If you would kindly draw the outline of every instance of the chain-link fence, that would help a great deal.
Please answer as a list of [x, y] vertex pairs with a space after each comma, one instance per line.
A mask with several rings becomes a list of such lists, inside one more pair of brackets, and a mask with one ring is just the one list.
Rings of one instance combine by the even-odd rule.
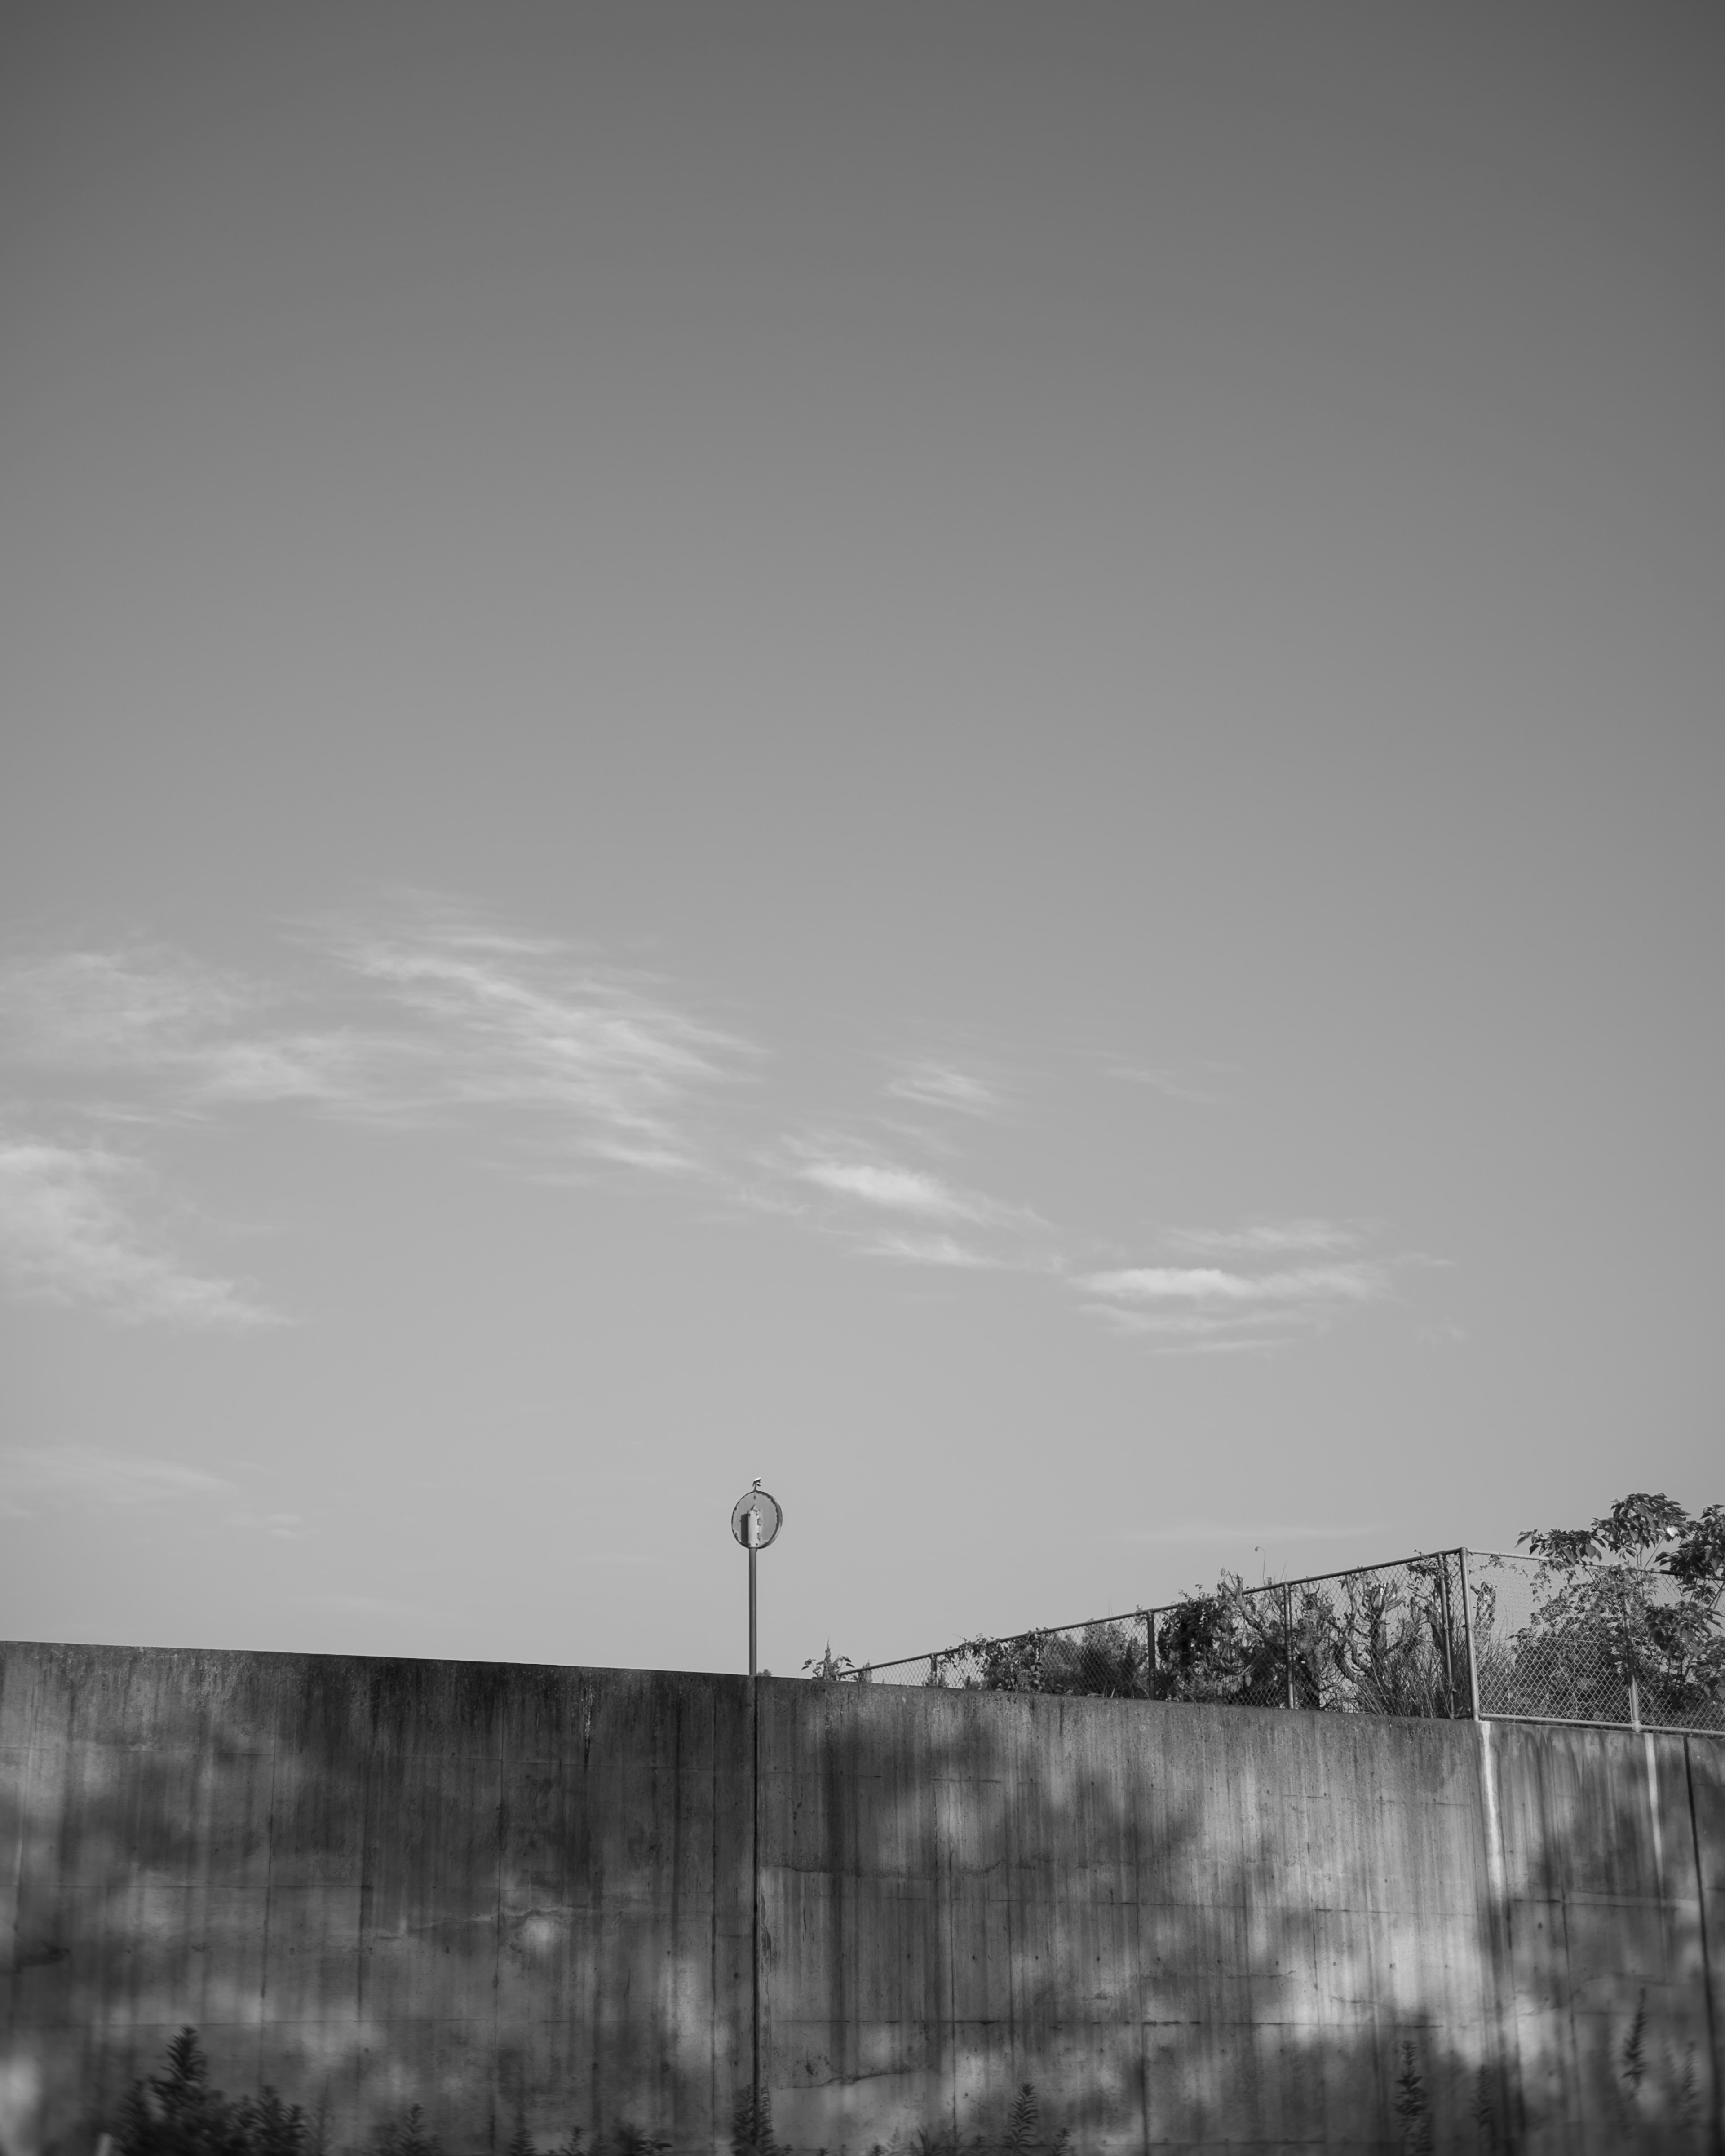
[[1454, 1550], [1313, 1578], [1249, 1587], [1235, 1578], [1169, 1605], [1001, 1638], [974, 1638], [936, 1653], [870, 1666], [850, 1673], [855, 1681], [937, 1687], [1197, 1702], [1409, 1717], [1493, 1716], [1725, 1731], [1725, 1646], [1711, 1614], [1701, 1619], [1666, 1577], [1604, 1568], [1560, 1569], [1530, 1558]]
[[1665, 1573], [1623, 1565], [1560, 1567], [1522, 1554], [1469, 1553], [1472, 1630], [1481, 1713], [1489, 1716], [1725, 1732], [1725, 1642], [1715, 1615], [1686, 1597]]

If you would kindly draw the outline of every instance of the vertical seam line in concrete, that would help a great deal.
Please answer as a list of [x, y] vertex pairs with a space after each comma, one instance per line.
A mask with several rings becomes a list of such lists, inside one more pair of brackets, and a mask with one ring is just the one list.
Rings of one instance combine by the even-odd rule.
[[1686, 1784], [1696, 1876], [1699, 1934], [1702, 1953], [1703, 2001], [1709, 2042], [1711, 2100], [1710, 2136], [1712, 2156], [1725, 2156], [1725, 2102], [1722, 2102], [1720, 2045], [1707, 1918], [1707, 1892], [1692, 1768], [1692, 1738], [1683, 1737]]
[[[7, 2014], [1, 2032], [9, 2036], [16, 2024], [18, 1984], [16, 1956], [25, 1845], [30, 1831], [30, 1799], [36, 1785], [38, 1732], [42, 1718], [39, 1702], [41, 1687], [39, 1656], [32, 1672], [32, 1696], [29, 1701], [23, 1780], [18, 1793], [18, 1834], [13, 1862], [9, 1925], [11, 1935], [5, 1954]], [[8, 1664], [16, 1649], [8, 1652]]]
[[490, 2147], [495, 2149], [497, 2140], [498, 2084], [503, 2034], [501, 2010], [501, 1987], [505, 1923], [505, 1732], [506, 1715], [500, 1703], [494, 1707], [497, 1718], [495, 1761], [497, 1779], [495, 1815], [495, 1846], [494, 1877], [495, 1896], [493, 1980], [492, 1984], [492, 2088]]
[[[1133, 2009], [1138, 2031], [1141, 2122], [1145, 2156], [1150, 2156], [1151, 2133], [1147, 2041], [1144, 2009], [1144, 1923], [1142, 1856], [1144, 1782], [1137, 1772], [1126, 1778], [1132, 1793], [1132, 1840], [1134, 1906]], [[1141, 1768], [1149, 1732], [1141, 1723], [1133, 1733], [1137, 1738], [1136, 1763]]]
[[269, 2012], [269, 1961], [273, 1886], [273, 1864], [276, 1783], [280, 1738], [281, 1671], [275, 1670], [270, 1720], [270, 1782], [265, 1825], [265, 1871], [262, 1916], [257, 2073], [261, 2085], [264, 2069], [264, 2052]]
[[710, 2138], [716, 2153], [716, 2128], [719, 2107], [718, 2074], [721, 2044], [719, 2001], [726, 2000], [726, 2026], [734, 2041], [734, 2000], [729, 1985], [723, 1982], [721, 1932], [722, 1894], [721, 1863], [720, 1807], [722, 1784], [722, 1763], [721, 1758], [721, 1716], [719, 1688], [715, 1685], [708, 1687], [709, 1750], [711, 1769], [711, 1897], [709, 1928], [709, 1984], [713, 2008], [710, 2020], [708, 2084]]
[[1666, 1868], [1661, 1819], [1661, 1794], [1654, 1737], [1650, 1731], [1642, 1731], [1647, 1782], [1656, 1888], [1658, 1903], [1660, 1940], [1662, 1967], [1666, 1972], [1670, 1971], [1672, 1938], [1671, 1907]]
[[1478, 1732], [1481, 1787], [1484, 1816], [1491, 1953], [1491, 1985], [1495, 2043], [1506, 2113], [1506, 2139], [1511, 2151], [1521, 2145], [1523, 2107], [1518, 2024], [1515, 2015], [1512, 1928], [1500, 1803], [1492, 1745], [1492, 1722], [1483, 1717], [1473, 1723]]

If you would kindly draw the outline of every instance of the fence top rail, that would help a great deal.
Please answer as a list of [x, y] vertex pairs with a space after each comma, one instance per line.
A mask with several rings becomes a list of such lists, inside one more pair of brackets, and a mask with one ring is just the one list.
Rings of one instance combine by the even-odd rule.
[[[1082, 1619], [1068, 1624], [1033, 1627], [1012, 1635], [983, 1635], [939, 1649], [860, 1665], [855, 1674], [900, 1668], [921, 1661], [933, 1663], [981, 1646], [1009, 1646], [1034, 1640], [1110, 1625], [1156, 1620], [1193, 1602], [1213, 1601], [1218, 1598], [1212, 1591], [1199, 1590], [1166, 1604], [1144, 1606], [1117, 1614]], [[1337, 1568], [1332, 1572], [1280, 1581], [1266, 1581], [1255, 1587], [1242, 1587], [1242, 1592], [1256, 1596], [1451, 1558], [1507, 1555], [1512, 1553], [1474, 1551], [1457, 1546], [1366, 1565]]]
[[1646, 1722], [1633, 1724], [1628, 1722], [1607, 1722], [1519, 1712], [1501, 1708], [1481, 1709], [1480, 1721], [1514, 1722], [1545, 1727], [1616, 1729], [1638, 1736], [1703, 1737], [1725, 1742], [1725, 1729], [1699, 1725]]
[[[1583, 1559], [1574, 1566], [1557, 1563], [1553, 1559], [1529, 1550], [1510, 1552], [1475, 1549], [1470, 1547], [1466, 1553], [1470, 1558], [1480, 1558], [1540, 1566], [1558, 1570], [1581, 1569], [1599, 1563], [1594, 1559]], [[1653, 1578], [1666, 1577], [1657, 1567], [1647, 1568], [1645, 1576]]]

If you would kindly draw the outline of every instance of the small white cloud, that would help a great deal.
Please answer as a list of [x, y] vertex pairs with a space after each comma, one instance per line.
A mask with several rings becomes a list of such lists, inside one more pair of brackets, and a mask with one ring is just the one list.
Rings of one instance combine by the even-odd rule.
[[816, 1158], [804, 1162], [797, 1171], [802, 1178], [825, 1190], [873, 1206], [937, 1219], [969, 1220], [978, 1218], [976, 1205], [950, 1188], [942, 1179], [924, 1171], [865, 1162]]
[[1091, 1273], [1074, 1282], [1082, 1292], [1106, 1299], [1089, 1306], [1115, 1330], [1139, 1335], [1173, 1353], [1256, 1352], [1282, 1344], [1300, 1335], [1327, 1330], [1347, 1312], [1388, 1299], [1394, 1292], [1386, 1270], [1368, 1260], [1252, 1270], [1219, 1266], [1153, 1265]]
[[234, 1486], [219, 1476], [175, 1462], [136, 1457], [87, 1445], [13, 1448], [0, 1452], [0, 1515], [28, 1518], [44, 1503], [98, 1504], [122, 1507], [234, 1496]]
[[285, 1512], [263, 1512], [249, 1507], [244, 1507], [228, 1515], [227, 1524], [235, 1529], [263, 1534], [276, 1539], [303, 1540], [308, 1529], [303, 1516]]
[[1363, 1262], [1323, 1266], [1309, 1266], [1255, 1274], [1208, 1267], [1147, 1266], [1091, 1274], [1078, 1284], [1091, 1292], [1132, 1302], [1292, 1306], [1338, 1301], [1359, 1302], [1379, 1300], [1389, 1292], [1387, 1277], [1378, 1265]]
[[[746, 1075], [748, 1045], [679, 1009], [656, 981], [586, 960], [557, 942], [511, 937], [424, 906], [405, 927], [325, 934], [288, 987], [272, 990], [157, 946], [68, 953], [15, 965], [0, 974], [0, 1036], [14, 1065], [129, 1081], [124, 1117], [156, 1121], [238, 1106], [299, 1103], [360, 1123], [423, 1122], [456, 1111], [491, 1110], [536, 1115], [561, 1144], [650, 1173], [687, 1173], [702, 1163], [687, 1111], [701, 1093]], [[283, 1023], [311, 1004], [320, 1023]]]
[[1166, 1352], [1187, 1353], [1261, 1353], [1285, 1344], [1301, 1329], [1310, 1329], [1311, 1321], [1291, 1320], [1270, 1323], [1255, 1317], [1218, 1317], [1212, 1315], [1152, 1313], [1110, 1304], [1085, 1305], [1088, 1312], [1113, 1332], [1149, 1340]]
[[906, 1263], [956, 1269], [998, 1270], [1002, 1261], [947, 1235], [916, 1235], [895, 1232], [872, 1236], [865, 1246], [868, 1253]]
[[1166, 1241], [1174, 1249], [1190, 1255], [1244, 1257], [1268, 1257], [1339, 1255], [1361, 1248], [1366, 1238], [1358, 1224], [1310, 1218], [1261, 1222], [1233, 1229], [1181, 1229], [1169, 1231]]
[[183, 953], [158, 946], [141, 946], [119, 952], [71, 952], [16, 963], [0, 974], [0, 1020], [16, 1054], [30, 1061], [63, 1070], [158, 1070], [181, 1064], [207, 1037], [254, 1014], [259, 998], [243, 979], [201, 965]]
[[927, 1106], [990, 1119], [1004, 1113], [1006, 1103], [995, 1090], [972, 1075], [947, 1065], [922, 1061], [906, 1067], [890, 1082], [886, 1090], [892, 1096]]
[[[410, 1070], [421, 1060], [403, 1045], [377, 1034], [304, 1032], [204, 1043], [191, 1074], [193, 1096], [201, 1103], [302, 1103], [357, 1111], [377, 1106], [402, 1087], [401, 1068]], [[397, 1071], [393, 1081], [385, 1077], [393, 1066]]]
[[384, 1035], [345, 1031], [285, 1030], [265, 1021], [284, 999], [235, 973], [205, 967], [184, 953], [152, 944], [120, 951], [69, 952], [13, 965], [0, 975], [0, 1029], [13, 1061], [67, 1073], [129, 1077], [138, 1088], [126, 1112], [134, 1121], [157, 1120], [224, 1104], [298, 1101], [350, 1106], [377, 1092], [379, 1069], [411, 1051]]
[[1222, 1098], [1230, 1081], [1239, 1075], [1239, 1066], [1228, 1064], [1202, 1062], [1185, 1066], [1151, 1067], [1132, 1065], [1113, 1065], [1107, 1074], [1118, 1080], [1149, 1087], [1171, 1099], [1194, 1105], [1212, 1105]]
[[538, 1111], [561, 1120], [581, 1151], [655, 1173], [688, 1172], [702, 1165], [702, 1149], [689, 1130], [688, 1112], [697, 1095], [742, 1079], [753, 1051], [747, 1044], [675, 1008], [655, 982], [579, 961], [562, 946], [443, 921], [403, 936], [354, 937], [337, 944], [336, 954], [353, 973], [386, 996], [410, 1023], [404, 1045], [418, 1060], [408, 1079], [426, 1108], [471, 1106]]
[[0, 1272], [15, 1290], [57, 1302], [91, 1304], [126, 1320], [232, 1330], [279, 1322], [234, 1281], [195, 1273], [153, 1237], [137, 1216], [153, 1194], [152, 1179], [142, 1163], [98, 1145], [70, 1145], [25, 1137], [0, 1140]]
[[1122, 1530], [1120, 1539], [1134, 1543], [1168, 1544], [1229, 1543], [1242, 1548], [1269, 1548], [1278, 1543], [1357, 1538], [1388, 1532], [1386, 1523], [1347, 1524], [1312, 1523], [1245, 1526], [1216, 1522], [1196, 1521], [1148, 1528]]

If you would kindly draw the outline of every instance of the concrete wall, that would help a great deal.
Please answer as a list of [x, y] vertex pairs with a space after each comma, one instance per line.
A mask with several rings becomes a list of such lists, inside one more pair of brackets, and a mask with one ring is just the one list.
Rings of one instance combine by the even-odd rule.
[[[1440, 2148], [1487, 2148], [1471, 2113], [1483, 2097], [1499, 2150], [1717, 2147], [1718, 2005], [1725, 1997], [1725, 1743], [1622, 1732], [1384, 1721], [1240, 1709], [762, 1682], [757, 1733], [745, 1680], [620, 1671], [19, 1645], [0, 1650], [0, 2151], [84, 2151], [129, 2075], [153, 2066], [174, 2027], [195, 2023], [230, 2091], [269, 2081], [326, 2112], [332, 2149], [418, 2101], [453, 2151], [501, 2148], [521, 2118], [542, 2142], [629, 2118], [690, 2151], [720, 2145], [752, 2059], [752, 1779], [758, 1741], [763, 2046], [779, 2135], [800, 2148], [856, 2148], [922, 2128], [998, 2132], [1011, 2090], [1027, 2078], [1083, 2150], [1393, 2148], [1399, 2046], [1414, 2044]], [[1615, 2068], [1643, 1999], [1648, 2071], [1631, 2117]]]

